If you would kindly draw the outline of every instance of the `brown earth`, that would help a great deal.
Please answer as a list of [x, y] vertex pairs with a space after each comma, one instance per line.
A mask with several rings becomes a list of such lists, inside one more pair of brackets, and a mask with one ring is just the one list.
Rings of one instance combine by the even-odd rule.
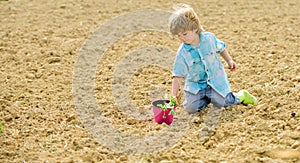
[[[86, 39], [105, 23], [123, 14], [145, 9], [156, 9], [170, 11], [177, 1], [126, 1], [122, 0], [102, 1], [83, 0], [79, 1], [14, 0], [0, 1], [0, 55], [1, 59], [0, 84], [0, 121], [3, 127], [0, 137], [0, 162], [167, 162], [300, 162], [300, 156], [300, 43], [300, 4], [298, 0], [238, 1], [234, 0], [222, 1], [211, 0], [205, 1], [189, 1], [185, 2], [193, 6], [206, 30], [215, 33], [217, 37], [227, 43], [227, 48], [238, 65], [237, 71], [228, 73], [233, 91], [246, 89], [259, 98], [259, 103], [256, 107], [239, 105], [227, 108], [222, 113], [209, 136], [199, 140], [199, 130], [203, 129], [209, 108], [187, 120], [189, 127], [177, 141], [165, 149], [136, 155], [114, 151], [97, 140], [80, 117], [73, 98], [73, 78], [75, 65], [79, 58], [78, 54]], [[179, 44], [178, 40], [167, 33], [156, 31], [141, 31], [119, 38], [106, 50], [97, 67], [95, 92], [98, 104], [103, 109], [102, 114], [121, 132], [141, 136], [149, 134], [156, 135], [160, 130], [177, 127], [175, 123], [170, 126], [156, 124], [151, 121], [140, 121], [123, 114], [114, 101], [113, 86], [117, 81], [113, 78], [120, 61], [137, 49], [147, 46], [161, 46], [176, 52]], [[129, 98], [136, 104], [141, 112], [150, 110], [152, 100], [163, 97], [162, 89], [168, 94], [171, 88], [170, 78], [171, 70], [150, 64], [135, 71], [128, 84]], [[185, 109], [178, 107], [178, 119]], [[142, 53], [148, 50], [142, 49]]]

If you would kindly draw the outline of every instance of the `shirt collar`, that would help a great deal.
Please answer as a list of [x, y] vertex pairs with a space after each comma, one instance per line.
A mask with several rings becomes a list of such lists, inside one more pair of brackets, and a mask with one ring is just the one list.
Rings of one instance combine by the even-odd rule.
[[[187, 44], [183, 43], [183, 46], [185, 50], [190, 51], [195, 48], [189, 44]], [[200, 36], [200, 43], [201, 45], [202, 40], [204, 37], [203, 38], [202, 34], [203, 36], [202, 31], [199, 36]]]

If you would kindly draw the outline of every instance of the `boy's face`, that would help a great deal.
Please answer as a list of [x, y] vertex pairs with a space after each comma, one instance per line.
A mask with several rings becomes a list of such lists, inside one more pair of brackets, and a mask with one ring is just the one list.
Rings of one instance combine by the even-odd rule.
[[187, 44], [189, 44], [197, 46], [199, 43], [199, 35], [197, 34], [197, 30], [193, 30], [191, 31], [179, 32], [177, 35], [178, 39], [184, 43]]

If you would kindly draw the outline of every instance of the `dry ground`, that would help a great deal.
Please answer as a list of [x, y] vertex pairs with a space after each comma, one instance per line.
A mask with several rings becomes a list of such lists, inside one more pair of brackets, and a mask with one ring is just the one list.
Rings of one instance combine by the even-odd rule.
[[[299, 162], [300, 156], [300, 58], [300, 4], [299, 0], [285, 0], [247, 1], [229, 0], [185, 1], [194, 7], [207, 31], [211, 31], [228, 44], [228, 50], [239, 66], [236, 72], [228, 72], [233, 92], [245, 88], [258, 97], [260, 103], [256, 107], [239, 105], [225, 109], [210, 137], [199, 141], [195, 132], [202, 128], [204, 111], [188, 121], [190, 127], [183, 137], [168, 149], [146, 154], [135, 155], [119, 154], [107, 148], [95, 140], [86, 129], [78, 116], [72, 96], [72, 81], [74, 65], [78, 58], [78, 52], [87, 37], [104, 23], [122, 14], [142, 9], [159, 9], [169, 11], [177, 1], [143, 1], [139, 0], [133, 1], [118, 0], [106, 1], [84, 0], [78, 1], [14, 0], [0, 1], [0, 62], [1, 66], [0, 77], [0, 121], [3, 125], [3, 130], [0, 134], [0, 162], [99, 162], [103, 161], [120, 162], [218, 162]], [[134, 133], [140, 131], [141, 133], [168, 127], [150, 122], [145, 125], [134, 122], [128, 123], [126, 116], [116, 109], [111, 96], [111, 79], [114, 66], [129, 51], [145, 45], [159, 45], [176, 51], [179, 44], [177, 40], [168, 34], [152, 31], [142, 31], [116, 41], [106, 52], [97, 69], [97, 87], [96, 91], [98, 102], [105, 111], [107, 118], [122, 131]], [[129, 90], [130, 98], [143, 109], [148, 108], [151, 101], [149, 91], [157, 87], [170, 91], [170, 71], [153, 66], [148, 66], [136, 72], [130, 82]], [[143, 129], [150, 126], [150, 130]]]

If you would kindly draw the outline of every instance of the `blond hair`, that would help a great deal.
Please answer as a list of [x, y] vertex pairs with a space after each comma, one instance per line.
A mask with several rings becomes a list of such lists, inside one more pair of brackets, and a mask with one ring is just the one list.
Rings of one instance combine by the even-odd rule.
[[170, 17], [169, 20], [169, 27], [171, 34], [176, 35], [181, 32], [190, 31], [197, 29], [197, 33], [203, 32], [204, 30], [200, 23], [199, 19], [193, 8], [186, 4], [179, 4], [175, 6], [174, 5], [175, 11]]

